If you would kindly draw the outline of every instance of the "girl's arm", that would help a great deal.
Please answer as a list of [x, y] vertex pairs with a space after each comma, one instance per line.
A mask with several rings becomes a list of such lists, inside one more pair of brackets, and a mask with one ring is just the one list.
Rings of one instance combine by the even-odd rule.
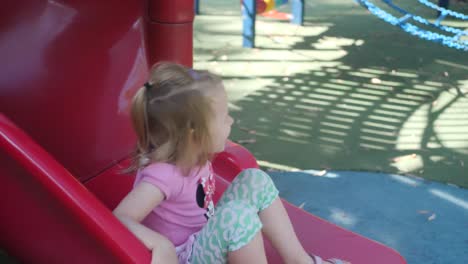
[[114, 215], [141, 241], [143, 242], [148, 249], [152, 251], [152, 263], [178, 263], [174, 245], [165, 237], [141, 224], [141, 221], [157, 206], [165, 199], [164, 195], [160, 189], [146, 182], [140, 182], [120, 203], [113, 211]]

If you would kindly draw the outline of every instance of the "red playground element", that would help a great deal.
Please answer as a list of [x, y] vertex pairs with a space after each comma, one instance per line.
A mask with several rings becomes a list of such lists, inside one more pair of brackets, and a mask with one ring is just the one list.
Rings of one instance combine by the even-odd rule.
[[265, 11], [267, 7], [267, 5], [264, 0], [256, 0], [256, 12], [257, 14], [261, 14], [261, 13], [265, 12]]
[[[131, 96], [146, 80], [149, 66], [159, 60], [171, 60], [190, 66], [192, 62], [192, 40], [193, 0], [149, 1], [80, 0], [76, 1], [9, 1], [0, 9], [1, 31], [0, 57], [4, 63], [0, 77], [0, 192], [3, 197], [0, 201], [0, 249], [23, 263], [149, 263], [150, 253], [110, 212], [130, 189], [134, 177], [120, 174], [121, 169], [126, 165], [135, 140], [128, 113]], [[397, 252], [380, 244], [324, 221], [286, 202], [286, 207], [298, 234], [307, 250], [327, 258], [337, 257], [359, 264], [397, 264], [406, 262]], [[243, 169], [258, 166], [254, 158], [244, 147], [229, 142], [224, 151], [214, 158], [213, 164], [218, 184], [218, 198], [233, 178]], [[280, 263], [280, 259], [267, 242], [269, 263]]]

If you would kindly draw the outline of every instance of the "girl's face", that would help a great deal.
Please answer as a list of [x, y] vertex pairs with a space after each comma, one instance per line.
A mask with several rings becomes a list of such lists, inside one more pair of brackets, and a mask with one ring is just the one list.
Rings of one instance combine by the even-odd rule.
[[229, 115], [228, 108], [228, 104], [227, 95], [223, 86], [221, 89], [216, 89], [216, 91], [213, 91], [213, 103], [214, 117], [211, 123], [211, 135], [213, 139], [213, 145], [214, 149], [213, 152], [220, 152], [224, 150], [225, 144], [231, 130], [231, 126], [233, 123], [233, 118]]

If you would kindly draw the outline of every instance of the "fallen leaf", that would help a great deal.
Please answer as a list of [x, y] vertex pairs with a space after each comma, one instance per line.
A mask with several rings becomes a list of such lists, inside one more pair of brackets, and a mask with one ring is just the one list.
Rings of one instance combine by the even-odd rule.
[[355, 43], [356, 46], [360, 46], [364, 44], [364, 41], [359, 39], [360, 40], [356, 40]]
[[323, 170], [315, 174], [317, 176], [325, 176], [323, 175], [327, 174], [327, 170]]
[[409, 159], [413, 159], [417, 158], [417, 154], [413, 153], [413, 154], [397, 157], [393, 158], [393, 161], [396, 162], [407, 160]]
[[252, 130], [246, 127], [239, 127], [239, 129], [245, 131], [250, 134], [256, 134], [256, 130]]
[[242, 144], [247, 144], [256, 143], [256, 139], [243, 139], [241, 140], [237, 140], [237, 143]]

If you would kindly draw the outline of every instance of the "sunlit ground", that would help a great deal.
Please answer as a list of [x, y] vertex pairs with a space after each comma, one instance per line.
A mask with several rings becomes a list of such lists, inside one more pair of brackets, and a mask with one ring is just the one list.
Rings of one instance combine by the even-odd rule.
[[[257, 22], [256, 49], [241, 49], [241, 20], [238, 1], [201, 0], [202, 15], [196, 17], [194, 36], [195, 67], [210, 69], [222, 75], [229, 94], [231, 111], [236, 120], [231, 138], [245, 144], [266, 168], [285, 169], [334, 169], [378, 171], [411, 175], [468, 187], [468, 114], [468, 53], [455, 50], [411, 36], [377, 18], [351, 0], [307, 1], [305, 25], [301, 27], [292, 25], [287, 22], [261, 18]], [[413, 1], [393, 1], [412, 11], [433, 21], [435, 12]], [[451, 0], [453, 9], [468, 13], [468, 5]], [[446, 25], [468, 28], [468, 22], [446, 21]]]

